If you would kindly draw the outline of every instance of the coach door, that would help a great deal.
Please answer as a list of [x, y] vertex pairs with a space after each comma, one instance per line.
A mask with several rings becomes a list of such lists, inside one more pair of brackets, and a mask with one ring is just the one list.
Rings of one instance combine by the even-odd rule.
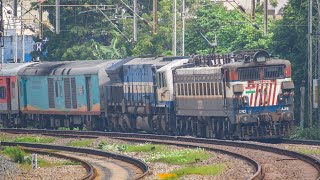
[[7, 91], [6, 89], [7, 95], [7, 110], [11, 110], [11, 87], [10, 78], [6, 78], [6, 83]]
[[91, 106], [91, 101], [92, 87], [91, 78], [89, 75], [88, 78], [87, 76], [85, 80], [86, 86], [86, 93], [87, 107], [87, 111], [91, 111], [92, 107]]

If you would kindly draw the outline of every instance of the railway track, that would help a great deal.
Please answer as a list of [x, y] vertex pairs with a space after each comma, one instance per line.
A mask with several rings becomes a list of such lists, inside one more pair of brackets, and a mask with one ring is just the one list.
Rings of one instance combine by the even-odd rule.
[[45, 134], [49, 135], [60, 134], [84, 135], [95, 136], [106, 136], [126, 140], [169, 144], [188, 147], [199, 147], [217, 151], [227, 151], [230, 153], [239, 154], [252, 160], [257, 164], [255, 168], [256, 172], [250, 179], [260, 179], [263, 177], [266, 179], [315, 179], [319, 178], [320, 170], [320, 163], [318, 159], [313, 157], [292, 151], [277, 148], [265, 145], [261, 145], [253, 143], [247, 142], [231, 141], [211, 139], [206, 139], [186, 137], [180, 137], [144, 134], [126, 133], [114, 133], [82, 131], [58, 131], [36, 130], [31, 130], [21, 129], [17, 130], [11, 129], [1, 129], [2, 132], [15, 133]]
[[137, 159], [130, 157], [126, 156], [103, 151], [84, 148], [80, 148], [61, 146], [43, 144], [25, 143], [1, 142], [1, 146], [20, 146], [27, 149], [27, 150], [40, 152], [45, 153], [49, 153], [47, 152], [41, 151], [38, 149], [54, 150], [58, 150], [60, 153], [54, 153], [50, 152], [52, 154], [74, 160], [82, 163], [86, 169], [88, 173], [83, 179], [124, 179], [140, 179], [144, 177], [148, 173], [149, 167], [143, 162]]

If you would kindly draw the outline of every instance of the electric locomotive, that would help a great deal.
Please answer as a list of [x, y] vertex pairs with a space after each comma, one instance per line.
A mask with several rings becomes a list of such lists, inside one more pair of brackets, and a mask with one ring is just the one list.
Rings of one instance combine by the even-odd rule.
[[294, 85], [291, 79], [291, 63], [287, 60], [276, 59], [269, 56], [268, 52], [261, 50], [255, 51], [238, 51], [226, 56], [209, 56], [200, 58], [198, 57], [193, 59], [199, 66], [188, 68], [177, 69], [174, 73], [174, 88], [177, 125], [177, 130], [183, 134], [190, 134], [204, 137], [223, 138], [252, 139], [279, 138], [289, 133], [294, 119], [293, 114], [293, 95]]

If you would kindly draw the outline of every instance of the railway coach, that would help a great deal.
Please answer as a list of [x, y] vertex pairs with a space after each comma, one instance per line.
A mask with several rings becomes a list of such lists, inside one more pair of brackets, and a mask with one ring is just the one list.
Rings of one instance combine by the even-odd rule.
[[81, 130], [85, 125], [87, 129], [93, 129], [100, 126], [98, 125], [102, 120], [105, 109], [104, 107], [105, 87], [109, 80], [105, 71], [105, 69], [113, 65], [116, 61], [80, 61], [66, 62], [63, 61], [59, 62], [47, 62], [30, 65], [20, 70], [19, 75], [19, 79], [20, 91], [19, 95], [20, 101], [20, 108], [23, 115], [23, 121], [26, 121], [30, 125], [41, 128], [49, 128], [68, 127], [73, 128], [78, 126]]
[[29, 65], [33, 64], [35, 63], [9, 63], [1, 65], [0, 74], [0, 124], [7, 127], [13, 126], [21, 124], [20, 119], [20, 109], [19, 105], [18, 86], [18, 71]]

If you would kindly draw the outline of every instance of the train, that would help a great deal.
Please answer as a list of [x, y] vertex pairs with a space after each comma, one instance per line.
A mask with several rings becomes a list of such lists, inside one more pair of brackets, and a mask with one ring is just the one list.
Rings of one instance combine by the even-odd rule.
[[290, 61], [273, 57], [265, 50], [239, 50], [225, 55], [191, 55], [187, 57], [131, 57], [113, 60], [67, 61], [21, 63], [2, 64], [0, 71], [0, 123], [2, 127], [32, 127], [49, 129], [68, 128], [72, 129], [76, 128], [90, 130], [107, 131], [140, 132], [175, 135], [185, 135], [208, 138], [231, 139], [259, 139], [280, 138], [290, 133], [294, 121], [293, 110], [293, 100], [294, 86], [291, 76], [291, 65]]

